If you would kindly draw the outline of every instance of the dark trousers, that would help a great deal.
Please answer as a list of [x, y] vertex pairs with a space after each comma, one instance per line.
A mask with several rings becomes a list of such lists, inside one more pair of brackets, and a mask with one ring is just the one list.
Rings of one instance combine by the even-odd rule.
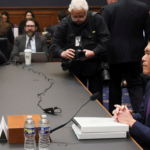
[[109, 86], [109, 112], [112, 113], [112, 112], [115, 108], [114, 105], [117, 104], [121, 105], [122, 93], [121, 85], [122, 77], [127, 81], [127, 86], [129, 94], [130, 101], [133, 109], [136, 113], [138, 111], [142, 100], [143, 100], [143, 92], [142, 83], [140, 75], [141, 72], [140, 67], [140, 62], [132, 62], [128, 63], [116, 64], [110, 65], [110, 76], [111, 80]]
[[101, 96], [101, 98], [99, 99], [98, 99], [101, 104], [103, 104], [103, 99], [102, 99], [103, 94], [102, 90], [103, 92], [103, 86], [102, 81], [101, 74], [99, 71], [98, 73], [92, 76], [88, 77], [86, 77], [80, 74], [79, 75], [75, 74], [82, 83], [86, 86], [87, 86], [87, 79], [89, 79], [89, 91], [93, 94], [97, 92], [100, 92]]

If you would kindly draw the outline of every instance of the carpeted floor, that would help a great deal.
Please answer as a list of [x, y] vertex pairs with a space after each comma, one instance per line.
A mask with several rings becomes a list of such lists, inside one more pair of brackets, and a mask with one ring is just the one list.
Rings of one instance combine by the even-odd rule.
[[[127, 105], [128, 108], [131, 109], [132, 109], [130, 102], [128, 91], [126, 88], [123, 88], [122, 91], [122, 104]], [[109, 104], [108, 106], [109, 100], [109, 88], [108, 87], [104, 87], [103, 90], [103, 103], [104, 107], [108, 110]]]

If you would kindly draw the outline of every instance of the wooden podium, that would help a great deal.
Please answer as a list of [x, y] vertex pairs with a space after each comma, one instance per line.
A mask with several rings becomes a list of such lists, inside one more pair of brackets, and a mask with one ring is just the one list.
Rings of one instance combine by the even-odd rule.
[[[7, 115], [8, 123], [8, 133], [9, 143], [24, 143], [24, 124], [27, 119], [27, 116], [29, 116], [29, 115], [9, 115], [8, 117]], [[41, 119], [41, 116], [38, 114], [31, 115], [33, 114], [30, 115], [30, 116], [32, 116], [32, 118], [34, 121], [36, 125], [36, 135], [35, 137], [37, 143], [39, 138], [38, 135], [38, 124]]]

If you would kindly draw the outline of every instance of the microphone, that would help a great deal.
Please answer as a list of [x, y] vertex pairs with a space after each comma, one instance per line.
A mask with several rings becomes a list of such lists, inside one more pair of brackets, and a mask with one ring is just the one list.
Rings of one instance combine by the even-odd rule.
[[96, 93], [94, 93], [90, 98], [90, 100], [95, 101], [93, 100], [100, 99], [101, 98], [101, 94], [98, 92]]
[[80, 107], [80, 108], [72, 118], [67, 122], [51, 130], [50, 133], [54, 132], [54, 131], [59, 129], [63, 127], [69, 123], [71, 120], [72, 122], [72, 120], [80, 110], [83, 106], [85, 106], [88, 102], [93, 101], [97, 99], [101, 98], [101, 94], [98, 92], [96, 93], [91, 96], [89, 101], [88, 101]]

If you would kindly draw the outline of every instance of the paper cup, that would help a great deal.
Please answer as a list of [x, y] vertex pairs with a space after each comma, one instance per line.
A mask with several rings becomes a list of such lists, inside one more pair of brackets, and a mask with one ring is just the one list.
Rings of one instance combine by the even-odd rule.
[[31, 65], [31, 55], [32, 57], [31, 49], [26, 49], [24, 50], [25, 54], [25, 64], [27, 65]]

